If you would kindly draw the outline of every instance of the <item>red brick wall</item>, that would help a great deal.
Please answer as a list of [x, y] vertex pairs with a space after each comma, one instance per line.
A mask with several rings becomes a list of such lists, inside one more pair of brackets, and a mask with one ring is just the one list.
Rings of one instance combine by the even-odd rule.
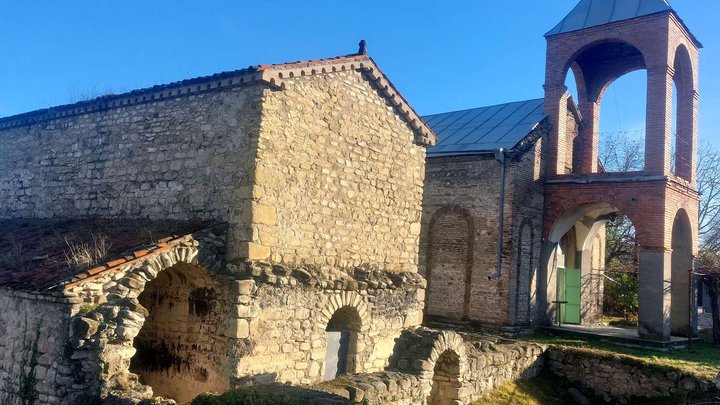
[[543, 201], [540, 174], [541, 141], [529, 145], [529, 149], [516, 158], [507, 159], [502, 277], [491, 280], [487, 278], [496, 271], [496, 245], [498, 225], [499, 181], [499, 164], [491, 154], [478, 156], [429, 158], [427, 162], [420, 251], [420, 272], [428, 278], [428, 293], [426, 299], [426, 314], [456, 320], [465, 319], [493, 325], [526, 324], [531, 321], [534, 302], [531, 295], [535, 271], [538, 265]]

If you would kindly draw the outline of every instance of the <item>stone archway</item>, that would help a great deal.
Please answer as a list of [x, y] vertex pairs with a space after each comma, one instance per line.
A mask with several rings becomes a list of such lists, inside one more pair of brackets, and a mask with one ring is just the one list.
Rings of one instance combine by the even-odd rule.
[[[464, 377], [468, 372], [468, 359], [466, 345], [462, 337], [454, 332], [436, 330], [424, 327], [403, 330], [401, 335], [396, 341], [395, 350], [389, 362], [388, 370], [395, 371], [417, 375], [423, 382], [423, 392], [419, 394], [431, 404], [465, 404], [469, 399], [463, 388], [466, 383]], [[440, 391], [453, 398], [453, 402], [430, 402], [439, 400], [448, 399], [444, 396], [436, 396]], [[439, 371], [437, 381], [434, 375]]]
[[370, 325], [370, 309], [357, 292], [345, 292], [330, 297], [319, 319], [319, 325], [325, 332], [325, 357], [323, 361], [322, 374], [324, 380], [331, 380], [344, 373], [358, 373], [364, 371], [362, 366], [372, 347], [365, 347], [365, 335]]
[[141, 329], [133, 341], [133, 346], [137, 351], [130, 361], [129, 371], [140, 376], [140, 382], [153, 388], [154, 395], [186, 402], [205, 391], [222, 392], [230, 386], [223, 369], [228, 360], [225, 348], [225, 337], [221, 335], [225, 310], [223, 306], [219, 282], [206, 270], [200, 266], [180, 262], [159, 273], [157, 277], [147, 283], [137, 301], [149, 312]]
[[[135, 339], [140, 335], [140, 343], [149, 341], [141, 335], [147, 319], [151, 319], [148, 325], [150, 330], [157, 325], [147, 308], [141, 304], [141, 299], [152, 309], [160, 308], [147, 297], [158, 291], [171, 278], [173, 285], [193, 285], [193, 280], [198, 280], [195, 274], [200, 274], [204, 284], [220, 283], [206, 269], [219, 267], [216, 257], [211, 254], [200, 257], [198, 248], [193, 246], [172, 246], [116, 272], [102, 293], [104, 303], [87, 312], [78, 313], [71, 321], [71, 331], [70, 346], [74, 349], [71, 358], [76, 371], [76, 384], [85, 386], [84, 392], [96, 395], [101, 399], [120, 398], [136, 402], [153, 396], [153, 389], [141, 381], [140, 376], [131, 371], [131, 362], [137, 372], [138, 359], [132, 360], [138, 351], [135, 346]], [[202, 302], [207, 296], [207, 291], [193, 293], [193, 288], [187, 290], [187, 302], [181, 306], [189, 312], [193, 311], [196, 315], [206, 313], [210, 306]], [[218, 324], [207, 329], [217, 334], [219, 342], [227, 329]], [[226, 294], [217, 294], [218, 301], [213, 312], [225, 307]], [[224, 352], [224, 346], [212, 345], [215, 351]], [[166, 341], [165, 348], [171, 347], [175, 343]], [[156, 353], [154, 360], [166, 358]], [[170, 365], [176, 367], [178, 363], [171, 360]], [[152, 282], [162, 275], [157, 283]], [[148, 295], [142, 296], [147, 289]]]
[[327, 345], [324, 366], [323, 380], [331, 380], [345, 373], [355, 373], [357, 369], [358, 342], [362, 327], [362, 322], [356, 308], [349, 306], [345, 306], [338, 309], [330, 319], [326, 328], [326, 339]]
[[460, 359], [457, 353], [452, 350], [448, 349], [439, 356], [435, 363], [430, 394], [427, 401], [427, 405], [456, 405], [460, 399], [460, 390], [462, 387], [460, 371]]

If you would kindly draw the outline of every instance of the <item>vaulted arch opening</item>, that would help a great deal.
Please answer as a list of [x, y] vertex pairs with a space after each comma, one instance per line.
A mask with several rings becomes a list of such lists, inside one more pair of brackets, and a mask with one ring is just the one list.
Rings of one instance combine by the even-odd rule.
[[692, 301], [690, 298], [692, 294], [690, 289], [691, 271], [693, 267], [693, 234], [691, 223], [688, 214], [684, 209], [679, 209], [674, 219], [672, 231], [671, 284], [671, 309], [670, 318], [672, 335], [685, 336], [691, 333], [695, 315], [691, 310]]
[[645, 143], [647, 84], [647, 72], [643, 70], [638, 70], [624, 75], [608, 85], [601, 95], [600, 104], [598, 112], [599, 121], [598, 132], [598, 148], [599, 164], [598, 171], [611, 173], [616, 172], [622, 173], [643, 171], [645, 164]]
[[[565, 173], [631, 172], [643, 170], [645, 143], [644, 134], [646, 126], [647, 78], [645, 58], [640, 50], [626, 42], [614, 40], [604, 40], [589, 45], [576, 52], [565, 65], [564, 78], [568, 91], [577, 92], [574, 96], [582, 121], [575, 137], [571, 126], [563, 122], [560, 136], [565, 138], [559, 144], [564, 146], [562, 151], [558, 150], [560, 160], [565, 162]], [[559, 116], [560, 120], [566, 120], [566, 116]], [[562, 105], [559, 111], [566, 111]]]
[[[547, 287], [551, 294], [553, 318], [555, 322], [563, 324], [594, 324], [601, 320], [605, 306], [605, 292], [607, 280], [623, 278], [626, 273], [637, 280], [638, 269], [636, 233], [631, 221], [618, 208], [606, 203], [591, 203], [581, 205], [572, 209], [557, 219], [550, 236], [553, 246], [546, 274], [548, 275]], [[637, 308], [633, 308], [633, 318], [637, 316]], [[633, 293], [637, 297], [637, 287]]]
[[147, 283], [138, 300], [149, 313], [142, 327], [132, 343], [137, 353], [130, 360], [130, 371], [138, 375], [141, 382], [152, 387], [154, 395], [173, 399], [180, 402], [189, 401], [202, 392], [227, 390], [229, 383], [223, 369], [228, 359], [222, 334], [225, 316], [219, 285], [213, 276], [201, 266], [184, 263], [179, 263], [158, 273], [157, 277]]
[[460, 371], [460, 359], [458, 354], [452, 350], [445, 350], [438, 358], [434, 366], [431, 391], [427, 403], [429, 405], [456, 405], [460, 400], [460, 390], [462, 387]]
[[345, 373], [354, 373], [357, 371], [358, 351], [358, 344], [359, 336], [362, 326], [361, 318], [356, 308], [349, 306], [344, 306], [335, 311], [328, 323], [326, 330], [326, 343], [327, 341], [323, 378], [325, 381], [332, 380]]
[[674, 119], [675, 123], [674, 153], [674, 175], [691, 182], [694, 178], [695, 144], [696, 107], [697, 101], [695, 78], [691, 59], [687, 48], [683, 45], [679, 45], [675, 52], [674, 65], [673, 86], [675, 90]]

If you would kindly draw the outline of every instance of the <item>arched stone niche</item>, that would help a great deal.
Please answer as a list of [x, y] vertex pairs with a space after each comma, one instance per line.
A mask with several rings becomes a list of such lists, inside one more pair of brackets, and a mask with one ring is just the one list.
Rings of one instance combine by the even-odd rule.
[[325, 357], [322, 369], [323, 380], [331, 380], [345, 373], [356, 373], [364, 371], [362, 365], [369, 356], [372, 348], [366, 346], [365, 334], [369, 331], [370, 319], [370, 311], [360, 295], [353, 293], [345, 293], [330, 297], [320, 319], [320, 325], [326, 332], [326, 344]]
[[88, 387], [85, 391], [103, 398], [118, 398], [138, 400], [160, 395], [180, 401], [188, 401], [201, 392], [225, 390], [230, 386], [224, 370], [228, 360], [225, 348], [229, 302], [224, 280], [211, 273], [198, 260], [198, 247], [178, 246], [134, 265], [114, 281], [106, 284], [110, 286], [103, 293], [105, 303], [75, 315], [71, 322], [71, 358], [76, 369], [77, 382]]

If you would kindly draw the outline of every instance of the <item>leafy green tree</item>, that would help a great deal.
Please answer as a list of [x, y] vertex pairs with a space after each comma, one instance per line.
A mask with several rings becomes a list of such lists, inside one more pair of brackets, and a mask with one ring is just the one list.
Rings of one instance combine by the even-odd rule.
[[607, 315], [623, 317], [627, 323], [636, 321], [639, 307], [638, 296], [638, 290], [639, 286], [638, 277], [636, 272], [618, 272], [608, 274], [609, 279], [605, 281], [604, 294], [604, 311]]

